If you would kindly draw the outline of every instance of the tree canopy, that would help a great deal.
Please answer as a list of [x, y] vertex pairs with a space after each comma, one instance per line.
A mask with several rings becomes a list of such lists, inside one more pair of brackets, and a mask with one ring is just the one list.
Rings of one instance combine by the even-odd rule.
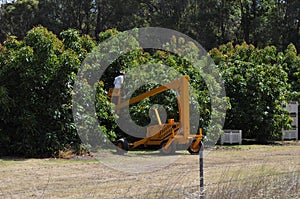
[[8, 1], [2, 0], [2, 4], [0, 4], [0, 40], [4, 41], [8, 35], [14, 35], [21, 39], [27, 34], [25, 33], [35, 26], [42, 25], [57, 34], [68, 28], [73, 28], [78, 30], [84, 34], [88, 34], [99, 40], [99, 33], [111, 28], [115, 28], [122, 31], [131, 29], [135, 27], [142, 27], [146, 26], [170, 28], [186, 34], [195, 39], [208, 50], [230, 41], [238, 44], [244, 41], [255, 45], [262, 48], [271, 45], [275, 45], [281, 51], [285, 49], [289, 43], [293, 43], [299, 51], [300, 49], [300, 18], [299, 14], [300, 4], [299, 0], [291, 0], [287, 1], [277, 0], [233, 0], [229, 1], [221, 0], [212, 0], [202, 1], [190, 0], [184, 1], [172, 0], [156, 0], [144, 1], [132, 0], [128, 1], [90, 0], [81, 1], [77, 0], [71, 0], [67, 1], [59, 0], [22, 0]]
[[[288, 115], [285, 110], [286, 101], [292, 98], [288, 75], [289, 70], [285, 68], [286, 64], [286, 60], [289, 56], [289, 53], [278, 53], [274, 46], [269, 46], [262, 49], [256, 48], [252, 45], [245, 44], [233, 46], [232, 43], [228, 43], [212, 50], [210, 53], [219, 67], [225, 82], [226, 93], [230, 100], [231, 108], [228, 112], [224, 128], [235, 129], [242, 129], [244, 138], [255, 138], [259, 141], [264, 142], [269, 139], [273, 139], [280, 136], [282, 127], [288, 127], [289, 121]], [[296, 66], [299, 68], [299, 61]], [[297, 57], [294, 53], [294, 59]], [[299, 91], [293, 90], [298, 93]]]
[[0, 47], [0, 55], [1, 107], [0, 114], [1, 120], [0, 129], [1, 135], [0, 144], [2, 153], [21, 155], [48, 155], [64, 146], [68, 144], [80, 143], [75, 127], [72, 124], [73, 119], [71, 113], [72, 109], [71, 104], [71, 93], [75, 76], [83, 57], [92, 48], [95, 43], [87, 36], [80, 37], [76, 31], [72, 30], [66, 31], [61, 33], [62, 40], [58, 39], [57, 36], [42, 27], [36, 27], [28, 32], [22, 42], [10, 36]]

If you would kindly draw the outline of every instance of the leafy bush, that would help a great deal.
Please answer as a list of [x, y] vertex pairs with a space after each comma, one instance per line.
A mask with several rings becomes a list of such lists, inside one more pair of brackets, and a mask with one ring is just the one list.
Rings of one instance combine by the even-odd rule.
[[[23, 41], [18, 41], [14, 38], [8, 38], [0, 48], [0, 54], [1, 98], [0, 102], [2, 106], [0, 107], [1, 120], [0, 124], [1, 134], [0, 138], [1, 154], [36, 156], [48, 156], [68, 145], [78, 148], [80, 143], [73, 121], [71, 104], [74, 79], [82, 59], [92, 47], [95, 43], [87, 37], [81, 37], [70, 30], [66, 31], [63, 42], [58, 39], [53, 33], [42, 27], [36, 27], [28, 32]], [[81, 48], [83, 43], [88, 49]]]
[[290, 121], [288, 114], [284, 108], [289, 98], [289, 92], [288, 75], [282, 64], [282, 54], [277, 52], [275, 46], [270, 46], [263, 49], [258, 49], [251, 45], [245, 44], [233, 46], [230, 42], [212, 50], [210, 53], [216, 63], [219, 67], [225, 82], [227, 96], [230, 98], [231, 108], [232, 109], [228, 110], [224, 129], [239, 129], [243, 130], [243, 135], [247, 138], [255, 138], [259, 141], [264, 142], [268, 139], [274, 139], [280, 137], [282, 128], [286, 128]]

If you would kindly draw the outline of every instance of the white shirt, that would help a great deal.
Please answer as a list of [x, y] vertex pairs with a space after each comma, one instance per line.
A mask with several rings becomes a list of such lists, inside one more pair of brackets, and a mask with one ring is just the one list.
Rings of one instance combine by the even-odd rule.
[[116, 77], [114, 81], [115, 88], [120, 89], [122, 84], [123, 84], [124, 78], [124, 76], [122, 75], [120, 75]]

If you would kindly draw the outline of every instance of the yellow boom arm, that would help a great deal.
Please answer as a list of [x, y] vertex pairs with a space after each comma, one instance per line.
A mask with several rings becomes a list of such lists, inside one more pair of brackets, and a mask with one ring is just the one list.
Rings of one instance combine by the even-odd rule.
[[146, 92], [127, 101], [121, 103], [115, 106], [115, 110], [117, 111], [132, 104], [136, 103], [144, 99], [155, 95], [161, 93], [170, 89], [178, 90], [180, 93], [178, 97], [178, 104], [180, 116], [180, 121], [181, 127], [183, 131], [183, 136], [186, 140], [190, 134], [190, 130], [189, 105], [189, 77], [187, 76], [182, 76], [182, 77], [164, 85], [147, 92]]

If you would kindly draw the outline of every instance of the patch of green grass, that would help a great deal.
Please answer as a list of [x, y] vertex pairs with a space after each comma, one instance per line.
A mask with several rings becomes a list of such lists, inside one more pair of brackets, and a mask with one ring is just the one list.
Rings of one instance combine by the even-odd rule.
[[25, 159], [15, 158], [3, 158], [5, 159], [0, 159], [0, 166], [4, 166], [15, 165], [21, 164], [23, 163]]
[[61, 164], [70, 163], [95, 163], [100, 162], [99, 159], [95, 158], [81, 159], [56, 159], [52, 158], [54, 159], [48, 159], [47, 162], [52, 163], [57, 163]]

